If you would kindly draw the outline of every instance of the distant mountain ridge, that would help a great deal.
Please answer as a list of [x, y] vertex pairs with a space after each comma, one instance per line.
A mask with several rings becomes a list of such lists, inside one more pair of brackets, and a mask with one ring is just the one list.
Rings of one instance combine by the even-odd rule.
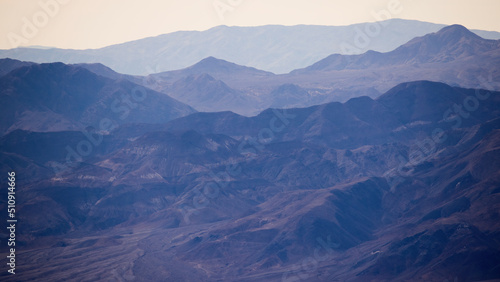
[[32, 65], [35, 63], [29, 62], [25, 62], [8, 58], [3, 58], [5, 59], [0, 59], [0, 77], [4, 75], [5, 75], [11, 71], [21, 67], [26, 66]]
[[[277, 75], [235, 65], [226, 61], [210, 57], [186, 69], [161, 73], [147, 76], [156, 83], [152, 88], [164, 92], [176, 82], [185, 78], [194, 73], [200, 75], [204, 72], [223, 82], [231, 88], [239, 91], [256, 103], [248, 103], [246, 111], [233, 105], [223, 109], [232, 110], [239, 114], [252, 115], [269, 107], [286, 108], [311, 106], [334, 101], [345, 101], [353, 97], [367, 95], [374, 98], [400, 83], [417, 80], [431, 80], [464, 87], [500, 89], [499, 85], [494, 81], [500, 81], [500, 73], [496, 71], [500, 62], [500, 40], [483, 39], [460, 25], [452, 25], [430, 34], [415, 38], [392, 51], [385, 53], [371, 51], [358, 55], [347, 55], [333, 54], [306, 68], [293, 71], [289, 74]], [[204, 109], [217, 111], [222, 109], [214, 106]], [[218, 95], [213, 95], [214, 100], [220, 99]], [[182, 93], [180, 88], [177, 92]]]
[[[321, 139], [312, 137], [326, 136], [322, 129], [328, 130], [328, 137], [320, 141], [337, 146], [357, 146], [357, 141], [344, 139], [342, 135], [335, 135], [348, 133], [354, 138], [360, 138], [361, 142], [365, 142], [364, 135], [369, 125], [371, 135], [377, 132], [382, 136], [389, 136], [392, 131], [403, 125], [415, 122], [429, 122], [436, 123], [443, 122], [445, 112], [454, 104], [462, 104], [466, 97], [474, 95], [475, 90], [449, 86], [443, 83], [428, 81], [414, 81], [399, 84], [375, 99], [364, 96], [351, 99], [344, 103], [334, 102], [303, 108], [293, 108], [286, 111], [295, 117], [287, 129], [277, 141], [287, 141], [292, 140], [287, 135], [306, 137], [317, 141]], [[250, 135], [257, 134], [260, 129], [265, 127], [273, 113], [273, 109], [268, 109], [253, 117], [247, 118], [226, 112], [218, 113], [197, 113], [166, 123], [164, 129], [170, 131], [176, 131], [186, 127], [204, 134], [211, 133], [239, 136], [246, 132]], [[479, 118], [484, 121], [500, 116], [500, 108], [496, 109], [494, 104], [499, 102], [500, 96], [494, 94], [492, 104], [483, 104], [483, 111], [488, 114]], [[482, 122], [471, 117], [467, 122], [474, 123]], [[343, 128], [337, 128], [337, 124], [342, 124]]]
[[156, 81], [163, 84], [165, 83], [169, 84], [186, 77], [194, 75], [199, 75], [208, 74], [215, 78], [231, 84], [240, 86], [249, 80], [258, 80], [276, 76], [273, 73], [264, 71], [251, 67], [244, 66], [213, 57], [207, 57], [193, 65], [182, 69], [157, 73], [146, 76], [147, 80]]
[[[179, 70], [179, 72], [183, 72], [183, 74], [193, 74], [208, 73], [223, 74], [227, 75], [232, 74], [236, 72], [255, 75], [272, 75], [272, 73], [256, 69], [256, 68], [238, 65], [234, 63], [219, 59], [210, 56], [191, 66], [182, 70]], [[157, 74], [161, 76], [161, 73]]]
[[[278, 75], [213, 57], [208, 57], [189, 67], [183, 69], [152, 74], [144, 77], [120, 74], [101, 64], [76, 64], [101, 76], [116, 80], [127, 80], [168, 95], [192, 106], [199, 111], [230, 111], [248, 116], [256, 115], [269, 107], [282, 108], [305, 107], [336, 101], [344, 102], [353, 97], [362, 96], [376, 97], [402, 82], [420, 80], [429, 80], [467, 88], [486, 88], [499, 91], [500, 72], [496, 71], [500, 63], [500, 41], [483, 39], [460, 25], [452, 25], [433, 33], [415, 38], [392, 51], [385, 53], [371, 51], [358, 55], [347, 55], [333, 54], [303, 69], [295, 70], [288, 74]], [[0, 61], [0, 72], [7, 72], [20, 65], [33, 63], [5, 59]]]
[[358, 55], [345, 56], [340, 54], [334, 54], [302, 70], [296, 70], [291, 73], [297, 73], [305, 71], [320, 71], [351, 69], [364, 69], [372, 67], [380, 67], [390, 65], [428, 63], [447, 63], [459, 59], [463, 59], [472, 56], [476, 56], [491, 51], [500, 51], [500, 40], [489, 40], [481, 38], [464, 27], [460, 25], [452, 25], [442, 29], [438, 32], [415, 38], [401, 46], [390, 52], [382, 53], [371, 51]]
[[[439, 281], [453, 277], [460, 281], [485, 281], [499, 279], [500, 252], [498, 212], [500, 208], [500, 92], [461, 88], [431, 81], [415, 81], [399, 84], [378, 98], [356, 97], [344, 103], [334, 102], [305, 108], [269, 109], [253, 117], [244, 117], [230, 112], [196, 113], [161, 124], [123, 124], [105, 136], [93, 155], [55, 177], [49, 164], [66, 160], [64, 146], [83, 140], [82, 131], [35, 132], [18, 129], [0, 137], [0, 165], [5, 171], [14, 170], [23, 188], [23, 196], [17, 205], [23, 226], [16, 235], [24, 250], [16, 256], [26, 268], [13, 278], [7, 273], [0, 273], [3, 280], [70, 280], [76, 275], [85, 280], [112, 280], [118, 277], [156, 281], [170, 279], [176, 281], [297, 281], [307, 276], [307, 281]], [[462, 105], [475, 96], [480, 104], [473, 108]], [[280, 91], [301, 92], [295, 85], [286, 85]], [[83, 68], [66, 67], [83, 75], [92, 75]], [[304, 261], [314, 263], [314, 271], [303, 270]], [[7, 200], [0, 199], [0, 209], [6, 210]], [[58, 271], [53, 271], [52, 265], [59, 265]], [[205, 75], [202, 80], [216, 80]]]
[[[287, 73], [295, 69], [306, 67], [331, 54], [342, 53], [341, 43], [354, 44], [354, 38], [365, 29], [366, 23], [347, 26], [312, 26], [308, 25], [290, 26], [231, 27], [220, 26], [204, 31], [181, 31], [110, 46], [98, 49], [78, 50], [23, 48], [8, 50], [0, 50], [0, 56], [15, 59], [40, 63], [51, 62], [63, 62], [68, 64], [89, 63], [101, 63], [120, 73], [135, 75], [143, 75], [184, 68], [210, 56], [255, 68], [276, 73]], [[369, 50], [387, 52], [394, 49], [415, 37], [437, 31], [446, 25], [442, 25], [409, 20], [393, 19], [382, 23], [381, 33], [375, 37], [370, 37], [368, 46], [360, 46], [359, 53], [363, 53]], [[500, 33], [476, 31], [480, 35], [500, 40]]]
[[174, 82], [171, 87], [163, 89], [162, 92], [166, 93], [182, 102], [193, 106], [196, 110], [208, 112], [212, 111], [232, 111], [250, 114], [259, 105], [256, 97], [252, 96], [231, 88], [222, 81], [216, 79], [208, 74], [204, 73], [197, 75], [189, 75]]
[[83, 129], [91, 125], [98, 130], [102, 121], [113, 122], [114, 126], [130, 122], [137, 122], [160, 123], [195, 112], [192, 108], [164, 94], [143, 87], [123, 79], [114, 80], [100, 76], [82, 67], [66, 65], [61, 63], [52, 63], [48, 64], [32, 64], [15, 69], [0, 78], [0, 96], [3, 102], [0, 108], [0, 134], [18, 129], [38, 131], [55, 131]]

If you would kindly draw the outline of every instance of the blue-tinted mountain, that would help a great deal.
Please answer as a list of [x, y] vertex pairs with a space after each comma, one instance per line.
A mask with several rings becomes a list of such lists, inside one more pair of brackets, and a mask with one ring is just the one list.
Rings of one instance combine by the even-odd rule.
[[[451, 85], [472, 88], [500, 89], [495, 81], [500, 80], [500, 72], [495, 71], [500, 63], [500, 41], [483, 39], [459, 24], [441, 29], [437, 32], [413, 39], [392, 51], [385, 53], [370, 51], [360, 55], [348, 55], [334, 54], [304, 69], [297, 70], [285, 75], [275, 75], [254, 69], [236, 65], [220, 59], [208, 58], [186, 69], [161, 73], [148, 76], [147, 80], [153, 82], [148, 86], [158, 91], [173, 95], [167, 91], [175, 82], [193, 75], [199, 75], [206, 73], [242, 94], [242, 96], [252, 100], [257, 99], [256, 103], [248, 103], [246, 110], [229, 103], [225, 109], [248, 116], [269, 107], [285, 108], [296, 107], [305, 107], [335, 101], [344, 102], [356, 96], [368, 96], [375, 98], [397, 85], [406, 81], [423, 80], [439, 81]], [[206, 111], [218, 111], [222, 108], [207, 104]], [[214, 95], [214, 103], [219, 99], [219, 95]]]
[[[372, 51], [359, 55], [332, 55], [305, 69], [297, 70], [285, 75], [278, 75], [211, 57], [206, 58], [188, 68], [154, 74], [143, 77], [120, 74], [101, 64], [81, 64], [81, 66], [99, 75], [113, 79], [125, 79], [166, 94], [191, 105], [198, 110], [210, 112], [227, 110], [247, 116], [252, 116], [269, 107], [281, 108], [304, 107], [335, 101], [344, 102], [351, 98], [365, 95], [375, 98], [397, 85], [406, 81], [423, 80], [439, 81], [450, 85], [471, 88], [499, 89], [496, 81], [500, 80], [500, 72], [495, 71], [500, 64], [499, 41], [483, 39], [462, 26], [454, 25], [442, 29], [437, 32], [413, 39], [391, 52], [383, 53]], [[202, 77], [213, 77], [217, 82], [212, 82]]]
[[[143, 75], [184, 68], [210, 56], [222, 59], [239, 64], [277, 73], [287, 73], [295, 69], [306, 67], [331, 54], [338, 53], [346, 54], [343, 45], [355, 46], [354, 54], [360, 54], [370, 50], [387, 53], [415, 37], [438, 31], [443, 25], [409, 20], [391, 19], [378, 24], [380, 33], [375, 36], [367, 36], [374, 27], [372, 23], [364, 23], [346, 26], [319, 26], [309, 25], [287, 26], [270, 25], [257, 27], [236, 27], [220, 26], [204, 31], [181, 31], [133, 41], [97, 49], [81, 50], [22, 48], [0, 51], [0, 57], [4, 57], [40, 63], [55, 62], [62, 62], [70, 64], [87, 63], [101, 63], [120, 73], [135, 75]], [[493, 39], [500, 39], [500, 33], [494, 32], [474, 31], [480, 35]], [[368, 38], [368, 44], [356, 47], [355, 40], [361, 36]]]
[[6, 75], [0, 78], [0, 95], [3, 101], [1, 108], [1, 121], [0, 132], [4, 133], [17, 129], [22, 129], [36, 131], [54, 131], [82, 129], [88, 126], [99, 128], [103, 119], [117, 125], [132, 122], [160, 123], [195, 112], [192, 108], [168, 96], [143, 87], [126, 80], [112, 80], [95, 74], [82, 67], [65, 65], [59, 62], [51, 64], [36, 64], [15, 69]]
[[[81, 131], [37, 132], [14, 130], [0, 138], [2, 169], [17, 171], [24, 195], [18, 202], [19, 218], [24, 223], [17, 236], [26, 251], [18, 254], [27, 268], [16, 279], [70, 279], [75, 275], [93, 280], [121, 277], [135, 278], [213, 281], [222, 280], [275, 281], [304, 278], [313, 281], [364, 281], [376, 279], [430, 281], [450, 278], [467, 281], [499, 280], [500, 246], [497, 240], [500, 228], [498, 223], [500, 168], [497, 160], [500, 156], [500, 92], [460, 88], [429, 81], [416, 81], [400, 84], [378, 98], [358, 97], [343, 103], [334, 102], [305, 108], [269, 109], [254, 117], [244, 117], [230, 112], [196, 113], [161, 124], [125, 124], [107, 134], [93, 152], [66, 171], [55, 175], [50, 163], [66, 161], [65, 144], [73, 144], [86, 137]], [[302, 270], [301, 265], [306, 260], [315, 264], [314, 271]], [[478, 104], [472, 111], [463, 104], [476, 97]], [[54, 273], [48, 266], [58, 264], [60, 270]], [[2, 197], [0, 208], [7, 206]]]
[[[188, 75], [195, 75], [199, 74], [208, 73], [215, 76], [220, 75], [230, 75], [236, 73], [248, 75], [264, 76], [268, 75], [272, 75], [272, 73], [264, 71], [259, 70], [255, 68], [242, 66], [223, 60], [212, 57], [208, 57], [189, 67], [181, 70], [163, 73], [163, 75], [179, 75], [183, 76]], [[162, 75], [161, 73], [158, 75]]]
[[25, 62], [17, 60], [6, 58], [4, 59], [0, 59], [0, 76], [2, 76], [6, 74], [15, 69], [25, 66], [33, 65], [34, 63], [29, 62]]
[[304, 102], [310, 100], [311, 96], [306, 90], [294, 84], [284, 84], [274, 89], [269, 95], [271, 96], [270, 99], [272, 99], [272, 103], [270, 106], [274, 108], [291, 108], [296, 107], [299, 105], [304, 105]]
[[[300, 136], [304, 138], [309, 138], [314, 142], [325, 142], [339, 147], [355, 145], [364, 142], [378, 142], [376, 136], [388, 137], [392, 131], [400, 129], [409, 124], [420, 125], [443, 122], [444, 115], [450, 106], [462, 104], [467, 97], [475, 95], [475, 90], [452, 87], [446, 84], [428, 81], [417, 81], [400, 84], [376, 99], [365, 97], [354, 98], [345, 103], [334, 102], [300, 109], [288, 109], [286, 113], [295, 116], [290, 122], [286, 131], [282, 132], [278, 138], [283, 141], [292, 140]], [[166, 124], [165, 130], [180, 130], [184, 128], [194, 129], [203, 133], [216, 133], [232, 136], [257, 135], [261, 129], [269, 126], [269, 122], [275, 116], [276, 110], [269, 109], [254, 117], [246, 118], [230, 113], [198, 113], [177, 119]], [[495, 108], [496, 102], [489, 101], [481, 104], [484, 110], [463, 120], [463, 124], [484, 122], [500, 115], [500, 110]], [[366, 137], [368, 131], [371, 138]]]
[[415, 38], [403, 45], [390, 52], [384, 53], [370, 51], [360, 55], [345, 56], [340, 54], [334, 54], [302, 70], [296, 71], [297, 72], [339, 70], [348, 69], [365, 69], [382, 67], [386, 66], [407, 65], [430, 63], [447, 63], [453, 61], [481, 55], [490, 52], [494, 52], [498, 53], [500, 49], [500, 41], [484, 39], [460, 25], [452, 25], [439, 30], [438, 32]]
[[110, 68], [100, 63], [83, 63], [79, 64], [75, 64], [75, 66], [84, 68], [98, 75], [115, 80], [122, 79], [126, 79], [136, 83], [141, 84], [141, 78], [137, 76], [134, 76], [118, 73]]
[[226, 85], [223, 81], [216, 79], [208, 74], [204, 73], [199, 75], [189, 75], [176, 81], [169, 87], [162, 89], [162, 92], [167, 94], [176, 99], [182, 102], [190, 105], [199, 111], [209, 112], [220, 111], [232, 111], [248, 115], [257, 113], [259, 105], [258, 98], [238, 90], [235, 90]]

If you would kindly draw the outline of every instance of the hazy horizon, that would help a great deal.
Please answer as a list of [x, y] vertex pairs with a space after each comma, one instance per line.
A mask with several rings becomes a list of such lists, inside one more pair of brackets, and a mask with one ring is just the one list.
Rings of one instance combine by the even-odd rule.
[[0, 164], [5, 188], [0, 193], [0, 255], [3, 259], [0, 281], [245, 281], [250, 282], [333, 281], [500, 281], [500, 25], [498, 0], [356, 0], [344, 3], [337, 0], [188, 0], [184, 1], [76, 0], [0, 0], [0, 50], [0, 78]]
[[320, 0], [315, 2], [274, 0], [270, 1], [258, 0], [252, 1], [236, 0], [182, 1], [151, 1], [140, 3], [132, 1], [63, 0], [19, 1], [8, 0], [0, 2], [0, 49], [10, 49], [19, 46], [39, 46], [69, 49], [93, 49], [178, 31], [202, 31], [218, 26], [249, 26], [282, 25], [286, 26], [307, 25], [343, 26], [392, 18], [421, 21], [447, 25], [460, 24], [472, 29], [500, 32], [500, 23], [496, 19], [500, 6], [500, 1], [486, 0], [478, 2], [445, 0], [438, 2], [426, 0], [417, 2], [409, 0], [386, 0], [345, 2]]
[[[205, 29], [201, 30], [181, 30], [164, 33], [156, 35], [149, 36], [128, 40], [126, 41], [113, 43], [109, 45], [93, 48], [63, 48], [55, 46], [41, 45], [36, 45], [18, 46], [21, 47], [31, 48], [46, 49], [50, 49], [54, 48], [61, 49], [65, 49], [84, 50], [105, 48], [110, 46], [117, 45], [149, 38], [152, 38], [160, 36], [174, 33], [179, 32], [202, 32], [210, 30], [216, 28], [225, 26], [230, 27], [246, 27], [251, 28], [255, 27], [278, 26], [288, 27], [303, 26], [312, 26], [345, 27], [368, 23], [371, 22], [362, 22], [358, 23], [355, 23], [343, 25], [327, 25], [305, 24], [295, 24], [291, 25], [277, 24], [267, 24], [251, 26], [231, 25], [227, 25], [223, 24]], [[455, 25], [453, 24], [447, 24], [432, 22], [428, 22], [416, 20], [403, 19], [399, 18], [393, 18], [389, 20], [399, 20], [416, 21], [424, 23], [430, 23], [440, 25]], [[496, 32], [500, 33], [500, 31], [486, 30], [482, 30], [487, 32]], [[480, 30], [482, 29], [473, 29], [466, 26], [465, 27], [472, 31], [473, 30]], [[371, 21], [374, 22], [383, 22], [387, 20], [382, 21]], [[463, 24], [455, 23], [461, 25]]]

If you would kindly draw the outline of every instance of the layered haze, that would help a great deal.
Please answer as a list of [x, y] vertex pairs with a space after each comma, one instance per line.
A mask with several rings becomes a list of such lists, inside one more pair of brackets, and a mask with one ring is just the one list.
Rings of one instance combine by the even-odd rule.
[[[17, 48], [0, 51], [0, 173], [16, 172], [15, 213], [7, 189], [0, 189], [0, 257], [5, 258], [15, 252], [15, 276], [5, 270], [13, 267], [5, 262], [0, 270], [1, 281], [470, 281], [496, 281], [500, 279], [500, 32], [473, 30], [459, 24], [443, 25], [411, 20], [391, 19], [383, 21], [341, 26], [309, 25], [218, 26], [204, 31], [179, 31], [95, 49]], [[231, 22], [259, 3], [230, 0], [222, 18]], [[409, 15], [413, 4], [403, 0], [401, 15]], [[392, 7], [373, 0], [372, 12]], [[7, 230], [7, 218], [15, 218], [16, 232]], [[283, 9], [282, 19], [286, 19], [295, 2]], [[181, 10], [169, 11], [181, 25]], [[60, 18], [65, 16], [63, 8], [73, 9], [70, 2], [61, 5]], [[8, 244], [14, 236], [16, 244], [14, 252]], [[442, 3], [427, 12], [430, 18]], [[56, 15], [49, 20], [55, 25], [59, 19]], [[118, 24], [127, 13], [115, 17]]]
[[[358, 24], [346, 26], [316, 26], [312, 25], [284, 26], [238, 27], [220, 26], [204, 31], [181, 31], [110, 46], [98, 49], [82, 50], [69, 50], [53, 48], [18, 48], [0, 51], [0, 56], [26, 61], [31, 61], [39, 63], [52, 62], [77, 63], [101, 63], [120, 73], [138, 75], [142, 75], [184, 68], [210, 56], [246, 66], [253, 67], [275, 73], [287, 73], [295, 69], [306, 67], [327, 56], [335, 53], [344, 54], [359, 54], [371, 50], [382, 52], [391, 51], [415, 37], [438, 31], [446, 25], [407, 20], [394, 19], [381, 22]], [[492, 39], [500, 39], [500, 33], [496, 32], [475, 31], [479, 35]]]

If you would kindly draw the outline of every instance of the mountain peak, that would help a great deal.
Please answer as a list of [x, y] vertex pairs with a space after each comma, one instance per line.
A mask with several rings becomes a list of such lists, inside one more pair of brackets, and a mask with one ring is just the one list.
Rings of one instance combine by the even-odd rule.
[[1, 59], [0, 60], [0, 76], [2, 76], [10, 72], [11, 71], [21, 67], [33, 65], [34, 63], [16, 60], [8, 58], [3, 58]]
[[384, 53], [369, 51], [360, 55], [347, 55], [333, 54], [303, 70], [294, 71], [294, 73], [299, 73], [304, 71], [358, 69], [364, 69], [368, 67], [377, 67], [391, 65], [395, 65], [429, 63], [445, 63], [464, 58], [474, 56], [500, 48], [500, 41], [496, 40], [490, 40], [482, 38], [461, 25], [455, 24], [443, 28], [439, 31], [415, 38], [403, 45], [390, 52]]
[[195, 64], [185, 69], [179, 70], [188, 74], [201, 74], [205, 73], [210, 74], [228, 74], [233, 75], [239, 73], [253, 74], [260, 75], [268, 75], [272, 74], [272, 73], [256, 69], [252, 67], [248, 67], [240, 65], [221, 59], [216, 58], [212, 56], [209, 56]]
[[416, 45], [430, 47], [436, 50], [441, 49], [444, 51], [450, 51], [450, 49], [470, 49], [471, 48], [476, 49], [476, 53], [496, 49], [498, 45], [498, 41], [485, 39], [477, 35], [462, 25], [455, 24], [445, 27], [438, 31], [424, 36], [415, 38], [397, 49], [411, 47]]
[[464, 26], [458, 24], [454, 24], [443, 28], [437, 32], [436, 31], [436, 35], [443, 36], [447, 38], [449, 40], [465, 38], [482, 39], [481, 37], [472, 32]]
[[212, 56], [208, 56], [210, 57], [207, 57], [200, 61], [200, 63], [203, 62], [226, 62], [225, 60], [219, 59]]
[[237, 65], [221, 59], [216, 58], [212, 56], [209, 56], [190, 67], [190, 68], [197, 69], [204, 69], [204, 70], [208, 68], [213, 69], [225, 69], [237, 67]]
[[454, 25], [450, 25], [443, 28], [439, 31], [438, 30], [438, 34], [440, 32], [457, 31], [469, 33], [473, 33], [471, 31], [464, 26], [459, 24], [452, 24]]
[[463, 58], [476, 55], [490, 51], [495, 50], [500, 46], [499, 41], [484, 39], [472, 32], [462, 25], [452, 25], [443, 28], [437, 32], [416, 38], [403, 45], [391, 53], [397, 57], [411, 63], [440, 62], [447, 62], [455, 60], [459, 58]]

